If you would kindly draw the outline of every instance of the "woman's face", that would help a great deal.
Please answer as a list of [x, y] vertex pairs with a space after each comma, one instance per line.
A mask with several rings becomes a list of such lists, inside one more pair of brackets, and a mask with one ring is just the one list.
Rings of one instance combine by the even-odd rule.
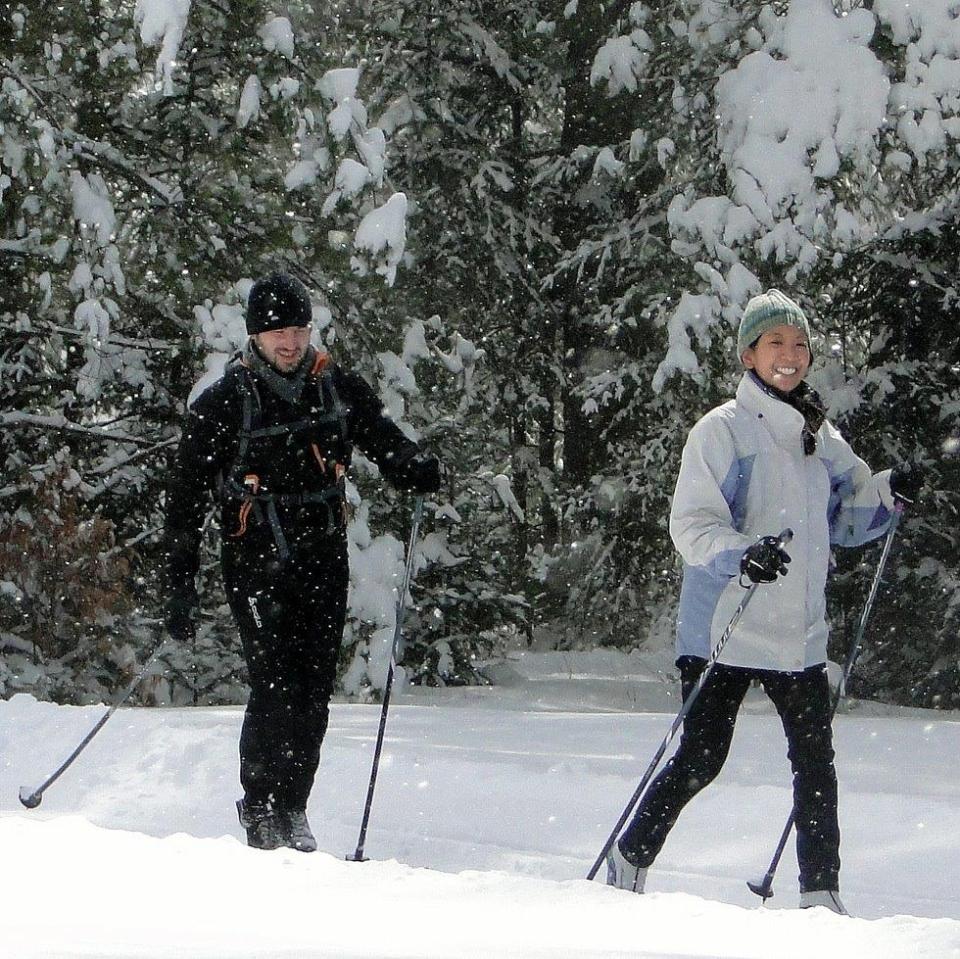
[[806, 335], [799, 328], [782, 324], [763, 333], [754, 347], [748, 347], [743, 353], [741, 359], [746, 368], [754, 371], [764, 383], [786, 393], [791, 392], [802, 382], [810, 366], [811, 360], [810, 350]]

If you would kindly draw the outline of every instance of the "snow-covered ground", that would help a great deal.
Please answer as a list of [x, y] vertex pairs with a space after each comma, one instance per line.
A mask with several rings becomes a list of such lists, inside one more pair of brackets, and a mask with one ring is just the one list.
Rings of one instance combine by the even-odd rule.
[[677, 706], [674, 688], [659, 675], [663, 661], [600, 652], [528, 654], [491, 669], [497, 687], [414, 691], [398, 696], [393, 706], [363, 864], [344, 861], [356, 844], [379, 713], [377, 706], [336, 704], [309, 813], [322, 851], [310, 856], [284, 850], [265, 854], [245, 847], [234, 815], [240, 708], [121, 709], [33, 812], [18, 803], [18, 787], [42, 782], [102, 715], [103, 707], [58, 707], [21, 696], [0, 704], [0, 847], [3, 851], [0, 955], [14, 959], [65, 957], [167, 957], [198, 959], [321, 957], [670, 957], [936, 959], [960, 958], [960, 715], [851, 704], [836, 721], [843, 841], [843, 896], [855, 919], [796, 909], [796, 863], [791, 844], [780, 866], [774, 899], [762, 908], [744, 881], [762, 876], [789, 808], [789, 775], [780, 723], [760, 693], [749, 694], [726, 770], [682, 815], [640, 898], [583, 878], [666, 731]]

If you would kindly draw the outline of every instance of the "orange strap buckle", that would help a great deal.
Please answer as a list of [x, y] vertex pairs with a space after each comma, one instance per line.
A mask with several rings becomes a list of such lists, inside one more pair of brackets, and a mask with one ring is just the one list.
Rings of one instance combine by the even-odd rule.
[[239, 538], [245, 535], [247, 528], [249, 515], [253, 507], [254, 501], [254, 497], [259, 490], [260, 482], [259, 477], [255, 474], [250, 473], [244, 477], [243, 484], [247, 494], [242, 503], [239, 512], [239, 525], [238, 529], [235, 533], [231, 534], [231, 538]]

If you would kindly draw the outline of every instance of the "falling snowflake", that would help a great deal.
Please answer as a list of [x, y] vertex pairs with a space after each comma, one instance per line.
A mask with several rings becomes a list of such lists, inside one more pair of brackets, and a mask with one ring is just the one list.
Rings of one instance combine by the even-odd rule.
[[855, 9], [863, 5], [863, 0], [832, 0], [835, 14], [840, 17], [845, 16]]

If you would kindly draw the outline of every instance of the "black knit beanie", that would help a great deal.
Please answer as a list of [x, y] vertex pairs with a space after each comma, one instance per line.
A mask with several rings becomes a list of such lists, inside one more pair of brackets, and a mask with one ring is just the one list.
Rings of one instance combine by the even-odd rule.
[[248, 335], [255, 335], [262, 332], [290, 327], [306, 327], [312, 322], [312, 308], [307, 288], [298, 280], [287, 273], [275, 272], [256, 281], [249, 293], [246, 312], [246, 326]]

